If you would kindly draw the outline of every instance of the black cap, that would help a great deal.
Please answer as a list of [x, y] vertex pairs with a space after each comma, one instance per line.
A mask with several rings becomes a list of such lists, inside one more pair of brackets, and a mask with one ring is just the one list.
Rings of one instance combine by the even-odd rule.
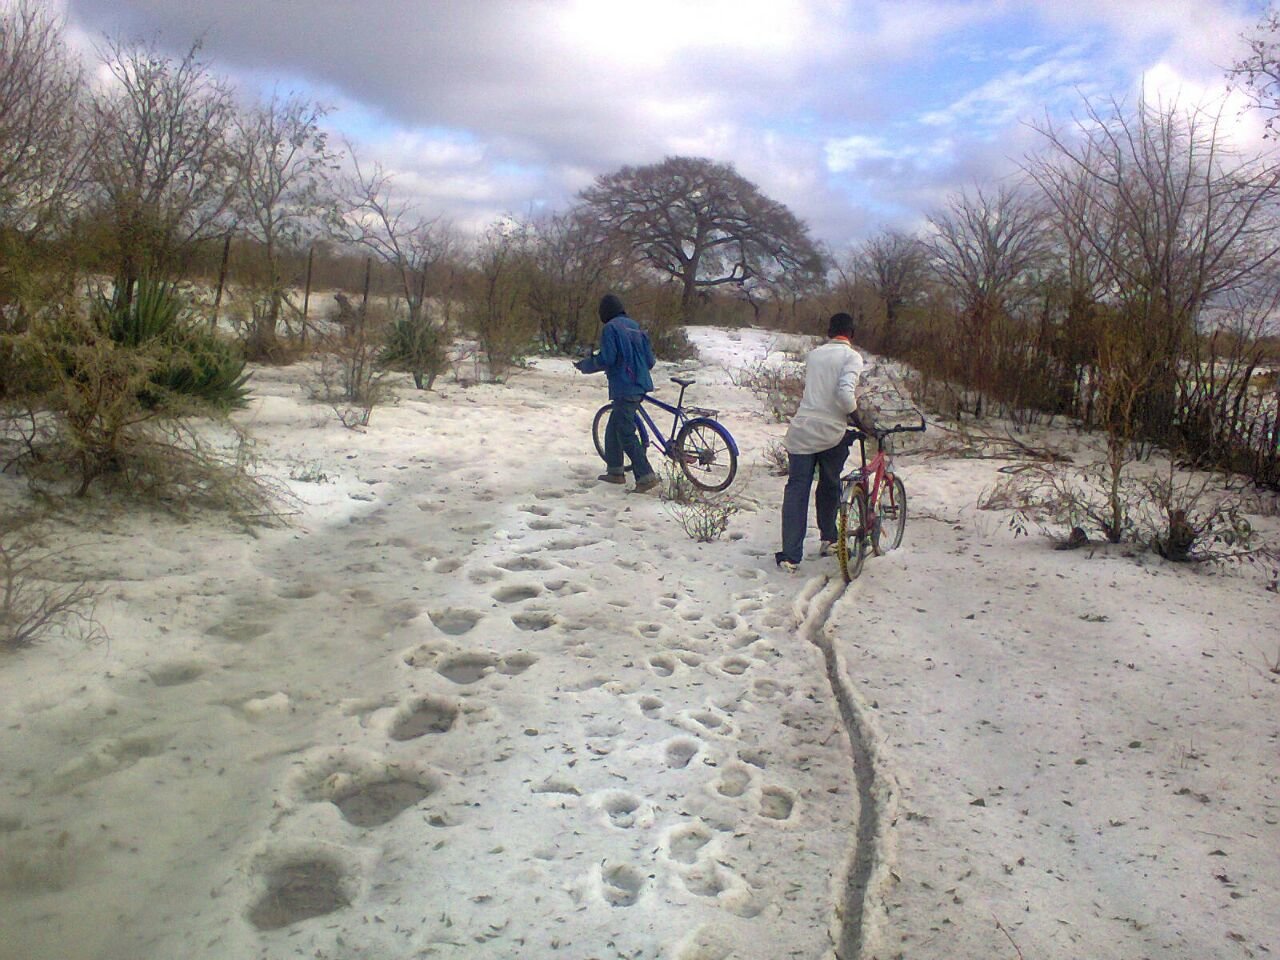
[[625, 309], [620, 299], [615, 295], [610, 293], [605, 295], [601, 300], [598, 309], [599, 317], [601, 323], [605, 323], [617, 316], [625, 313]]

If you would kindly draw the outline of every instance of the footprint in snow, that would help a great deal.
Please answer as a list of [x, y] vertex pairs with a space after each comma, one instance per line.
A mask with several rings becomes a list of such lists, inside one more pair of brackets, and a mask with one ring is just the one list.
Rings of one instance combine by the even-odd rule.
[[429, 611], [428, 616], [432, 623], [443, 633], [456, 636], [465, 634], [474, 628], [483, 615], [477, 611], [455, 608], [446, 608], [441, 610]]
[[398, 741], [407, 741], [416, 739], [429, 734], [443, 734], [451, 730], [459, 714], [459, 706], [451, 700], [441, 697], [427, 696], [411, 701], [400, 708], [392, 721], [389, 733], [391, 739]]
[[625, 864], [611, 866], [602, 864], [600, 868], [600, 888], [603, 899], [614, 907], [630, 907], [638, 901], [645, 886], [645, 875], [633, 867]]
[[700, 742], [691, 738], [677, 738], [668, 742], [665, 751], [666, 765], [671, 769], [685, 769], [700, 750]]
[[665, 844], [668, 856], [679, 864], [693, 865], [713, 838], [711, 830], [701, 823], [682, 824], [668, 831], [665, 840]]
[[764, 818], [780, 821], [784, 821], [790, 819], [794, 811], [796, 800], [794, 793], [786, 788], [775, 786], [769, 786], [762, 789], [761, 793], [759, 813]]
[[537, 596], [542, 592], [542, 587], [530, 584], [524, 585], [513, 585], [499, 589], [492, 594], [493, 599], [501, 603], [508, 604], [522, 602]]

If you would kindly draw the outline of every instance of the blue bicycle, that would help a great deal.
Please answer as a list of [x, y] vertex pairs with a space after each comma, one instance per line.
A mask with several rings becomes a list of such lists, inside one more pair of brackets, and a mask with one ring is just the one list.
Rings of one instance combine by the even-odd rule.
[[[696, 381], [674, 377], [671, 381], [681, 386], [680, 396], [674, 406], [648, 394], [644, 395], [636, 417], [641, 444], [651, 444], [665, 456], [679, 464], [684, 474], [693, 485], [703, 490], [715, 492], [724, 490], [731, 484], [736, 474], [738, 455], [737, 445], [729, 431], [716, 420], [717, 410], [682, 405], [684, 393]], [[595, 415], [592, 429], [594, 444], [600, 456], [604, 458], [604, 428], [613, 406], [609, 403], [600, 408]], [[655, 407], [672, 415], [671, 439], [664, 435], [644, 405]]]

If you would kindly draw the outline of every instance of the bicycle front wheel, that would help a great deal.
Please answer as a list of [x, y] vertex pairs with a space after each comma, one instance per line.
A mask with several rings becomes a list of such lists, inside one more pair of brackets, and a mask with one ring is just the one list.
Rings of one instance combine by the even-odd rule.
[[736, 474], [737, 464], [736, 445], [726, 429], [717, 422], [706, 418], [696, 418], [687, 422], [680, 431], [673, 445], [673, 453], [688, 480], [700, 489], [714, 492], [726, 489], [732, 482]]
[[[595, 447], [601, 459], [606, 461], [604, 438], [606, 426], [614, 405], [610, 403], [601, 407], [596, 413], [593, 421], [592, 434]], [[649, 444], [649, 437], [643, 421], [637, 415], [636, 420], [637, 431], [642, 447]], [[631, 470], [630, 465], [625, 468]]]
[[872, 545], [876, 555], [884, 555], [898, 548], [902, 541], [907, 518], [907, 505], [904, 484], [896, 474], [887, 474], [876, 505], [876, 520], [873, 531]]
[[837, 538], [835, 550], [844, 581], [848, 584], [860, 574], [866, 551], [866, 491], [860, 483], [848, 483], [843, 488], [837, 515]]

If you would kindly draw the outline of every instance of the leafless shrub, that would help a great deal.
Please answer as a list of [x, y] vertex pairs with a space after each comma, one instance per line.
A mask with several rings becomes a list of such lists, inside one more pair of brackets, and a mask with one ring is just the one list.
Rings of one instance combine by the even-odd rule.
[[751, 390], [754, 395], [765, 403], [776, 422], [788, 422], [797, 410], [804, 391], [804, 367], [798, 363], [761, 361], [748, 369], [740, 376], [740, 384]]
[[786, 476], [789, 472], [789, 457], [788, 452], [783, 444], [777, 441], [772, 441], [767, 446], [764, 452], [763, 458], [770, 473], [776, 476]]
[[528, 227], [501, 221], [491, 226], [478, 241], [473, 254], [475, 288], [467, 303], [467, 321], [487, 359], [489, 376], [499, 382], [514, 368], [524, 364], [538, 334], [538, 321], [528, 304], [528, 291], [533, 273], [529, 232]]
[[691, 483], [677, 464], [667, 462], [662, 465], [660, 495], [668, 511], [676, 520], [687, 535], [696, 542], [713, 542], [726, 532], [731, 517], [739, 511], [740, 507], [735, 497], [726, 493], [709, 493], [701, 490]]
[[30, 646], [51, 635], [65, 633], [88, 643], [105, 636], [105, 632], [94, 616], [94, 606], [102, 591], [84, 580], [67, 583], [53, 583], [44, 578], [67, 552], [43, 546], [44, 531], [29, 514], [7, 517], [0, 524], [0, 649], [11, 651]]
[[661, 499], [669, 503], [682, 504], [689, 504], [695, 501], [698, 493], [697, 489], [683, 472], [678, 465], [671, 461], [664, 461], [660, 468], [661, 487], [659, 492]]
[[[340, 332], [328, 340], [310, 391], [313, 398], [330, 405], [342, 424], [351, 429], [367, 427], [374, 407], [388, 400], [392, 394], [388, 380], [389, 373], [377, 363], [382, 346], [381, 330], [385, 327], [386, 310], [366, 305], [355, 310], [353, 315], [339, 312], [333, 319]], [[349, 309], [340, 301], [339, 310]]]
[[1132, 543], [1172, 561], [1271, 562], [1278, 556], [1276, 546], [1259, 543], [1238, 495], [1221, 490], [1213, 476], [1178, 476], [1172, 467], [1166, 475], [1123, 476], [1117, 481], [1107, 465], [1101, 464], [1067, 473], [1059, 465], [1031, 464], [1018, 468], [980, 498], [979, 509], [1013, 511], [1009, 523], [1015, 534], [1026, 534], [1033, 524], [1044, 534], [1056, 536], [1064, 530], [1099, 531], [1110, 543]]
[[712, 542], [718, 539], [727, 531], [730, 519], [740, 508], [732, 498], [723, 496], [713, 498], [700, 496], [687, 503], [670, 502], [669, 509], [687, 535], [697, 542]]
[[[1162, 557], [1175, 561], [1217, 561], [1245, 559], [1255, 553], [1255, 531], [1245, 515], [1240, 497], [1219, 491], [1212, 475], [1188, 475], [1179, 477], [1171, 467], [1166, 475], [1146, 478], [1141, 481], [1150, 507], [1138, 516], [1139, 537]], [[1265, 555], [1271, 553], [1264, 546], [1260, 552]]]

